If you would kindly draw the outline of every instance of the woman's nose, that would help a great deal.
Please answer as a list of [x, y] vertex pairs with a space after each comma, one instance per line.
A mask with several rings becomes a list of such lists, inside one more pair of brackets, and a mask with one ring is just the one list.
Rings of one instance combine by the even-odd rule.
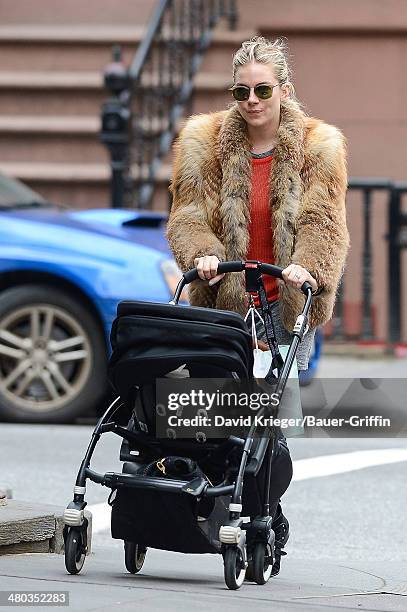
[[259, 100], [254, 91], [254, 88], [251, 88], [248, 100], [249, 103], [258, 103]]

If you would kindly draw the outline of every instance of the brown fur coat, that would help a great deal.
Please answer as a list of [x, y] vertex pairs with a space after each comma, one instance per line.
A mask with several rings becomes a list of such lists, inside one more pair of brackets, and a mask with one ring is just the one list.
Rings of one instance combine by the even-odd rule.
[[[272, 217], [272, 232], [276, 265], [286, 267], [290, 262], [302, 265], [315, 277], [322, 291], [313, 301], [310, 319], [311, 328], [322, 324], [331, 318], [337, 289], [343, 270], [349, 242], [345, 211], [345, 197], [347, 185], [345, 139], [338, 129], [317, 119], [308, 117], [290, 99], [281, 102], [281, 115], [277, 144], [274, 150], [270, 189], [270, 205]], [[235, 106], [228, 110], [210, 114], [193, 116], [188, 120], [175, 145], [175, 158], [171, 188], [173, 203], [167, 230], [167, 236], [177, 262], [183, 271], [193, 267], [195, 258], [204, 255], [216, 255], [221, 260], [244, 260], [248, 251], [250, 211], [251, 171], [251, 156], [246, 124]], [[198, 280], [190, 285], [190, 303], [196, 305], [245, 312], [244, 279], [242, 274], [227, 274], [221, 282], [210, 288], [207, 281]], [[290, 330], [303, 304], [302, 294], [297, 289], [283, 285], [280, 290], [283, 325]]]

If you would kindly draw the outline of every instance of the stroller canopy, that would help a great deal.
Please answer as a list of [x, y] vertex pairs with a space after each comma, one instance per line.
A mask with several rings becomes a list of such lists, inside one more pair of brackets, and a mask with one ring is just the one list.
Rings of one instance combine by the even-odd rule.
[[151, 383], [184, 365], [191, 378], [224, 378], [235, 377], [246, 379], [252, 376], [253, 361], [252, 340], [245, 322], [239, 314], [231, 312], [205, 308], [132, 301], [125, 301], [118, 304], [117, 317], [113, 323], [111, 333], [111, 345], [113, 350], [109, 364], [109, 379], [120, 396], [124, 398], [133, 387]]

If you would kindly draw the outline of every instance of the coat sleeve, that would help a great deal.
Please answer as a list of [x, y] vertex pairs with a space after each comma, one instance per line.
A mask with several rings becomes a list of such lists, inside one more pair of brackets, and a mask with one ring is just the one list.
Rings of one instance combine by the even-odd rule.
[[167, 228], [167, 237], [177, 263], [183, 272], [193, 267], [195, 258], [206, 255], [216, 255], [220, 261], [225, 260], [225, 250], [221, 242], [215, 233], [214, 225], [216, 221], [216, 194], [210, 189], [214, 178], [213, 173], [220, 172], [216, 165], [214, 158], [213, 141], [207, 131], [202, 129], [202, 122], [198, 116], [190, 120], [182, 131], [174, 147], [174, 159], [172, 179], [170, 187], [173, 201]]
[[345, 199], [347, 186], [346, 153], [345, 139], [337, 128], [325, 124], [313, 131], [309, 144], [309, 150], [303, 170], [303, 180], [304, 190], [301, 210], [296, 222], [295, 243], [291, 261], [306, 268], [317, 281], [320, 293], [314, 300], [314, 310], [320, 313], [318, 325], [330, 318], [337, 289], [342, 275], [349, 246], [349, 237], [346, 221]]

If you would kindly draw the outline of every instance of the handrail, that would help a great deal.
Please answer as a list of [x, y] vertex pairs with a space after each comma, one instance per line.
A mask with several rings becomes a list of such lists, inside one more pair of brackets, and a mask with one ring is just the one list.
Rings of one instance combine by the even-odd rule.
[[235, 25], [237, 17], [236, 0], [160, 0], [148, 26], [145, 37], [141, 43], [129, 68], [124, 67], [116, 53], [116, 59], [105, 72], [105, 83], [113, 95], [103, 106], [101, 139], [108, 147], [111, 155], [112, 177], [112, 207], [128, 206], [145, 209], [150, 207], [158, 170], [176, 135], [179, 120], [188, 109], [193, 89], [193, 79], [201, 64], [203, 56], [210, 44], [213, 30], [221, 19], [227, 18], [232, 29]]
[[159, 5], [150, 21], [145, 37], [139, 46], [129, 70], [129, 77], [134, 80], [138, 79], [147, 59], [155, 37], [161, 25], [165, 13], [170, 3], [169, 0], [160, 0]]

